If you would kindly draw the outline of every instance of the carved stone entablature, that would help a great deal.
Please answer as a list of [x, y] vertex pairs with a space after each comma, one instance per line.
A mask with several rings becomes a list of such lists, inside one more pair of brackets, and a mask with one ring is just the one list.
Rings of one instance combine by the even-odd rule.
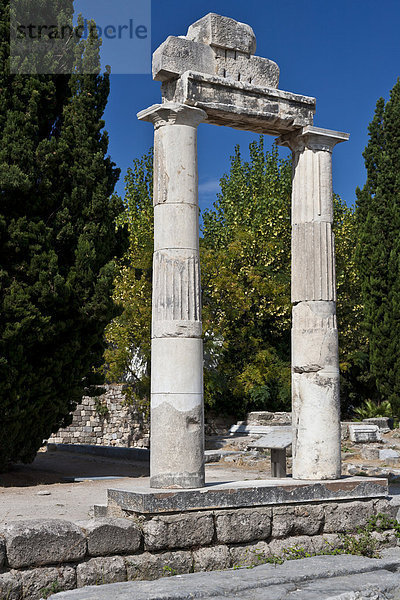
[[266, 87], [260, 87], [240, 81], [235, 81], [221, 77], [208, 75], [202, 73], [187, 71], [178, 79], [162, 85], [163, 100], [184, 104], [203, 109], [207, 114], [207, 123], [232, 127], [237, 129], [273, 135], [282, 134], [295, 131], [312, 123], [316, 102], [314, 98]]
[[254, 33], [251, 27], [230, 18], [210, 13], [189, 27], [187, 36], [175, 37], [171, 36], [153, 53], [153, 79], [163, 82], [162, 93], [163, 101], [176, 102], [198, 107], [206, 111], [209, 123], [234, 127], [234, 128], [273, 135], [280, 135], [312, 124], [316, 101], [312, 98], [278, 90], [279, 76], [279, 67], [274, 61], [254, 55], [256, 44]]

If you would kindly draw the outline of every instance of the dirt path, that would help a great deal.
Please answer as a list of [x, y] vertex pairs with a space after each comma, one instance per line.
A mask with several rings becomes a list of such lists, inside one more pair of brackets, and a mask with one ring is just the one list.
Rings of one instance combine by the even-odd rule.
[[[130, 488], [134, 479], [135, 486], [142, 487], [149, 485], [148, 464], [141, 462], [133, 462], [121, 459], [114, 459], [75, 454], [58, 451], [56, 452], [39, 452], [34, 462], [30, 465], [18, 465], [9, 472], [0, 474], [0, 524], [25, 519], [54, 518], [74, 521], [89, 519], [94, 504], [106, 504], [107, 488], [121, 488], [128, 484]], [[220, 481], [230, 481], [263, 478], [267, 475], [265, 471], [230, 467], [216, 463], [206, 466], [206, 478], [207, 482]], [[71, 482], [71, 478], [106, 478]]]

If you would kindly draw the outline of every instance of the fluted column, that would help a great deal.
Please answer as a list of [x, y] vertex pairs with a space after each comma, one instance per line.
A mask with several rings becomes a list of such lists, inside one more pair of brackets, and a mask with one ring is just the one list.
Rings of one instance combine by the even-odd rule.
[[203, 110], [169, 102], [151, 107], [138, 114], [138, 118], [154, 123], [154, 238], [152, 318], [150, 486], [156, 488], [196, 488], [204, 485], [203, 360], [199, 249], [197, 146], [197, 125], [208, 117]]
[[348, 134], [307, 126], [299, 132], [283, 136], [277, 140], [279, 144], [289, 146], [293, 153], [292, 222], [292, 413], [293, 439], [293, 479], [335, 479], [341, 476], [339, 362], [336, 314], [335, 252], [333, 231], [332, 150], [335, 145], [350, 138]]

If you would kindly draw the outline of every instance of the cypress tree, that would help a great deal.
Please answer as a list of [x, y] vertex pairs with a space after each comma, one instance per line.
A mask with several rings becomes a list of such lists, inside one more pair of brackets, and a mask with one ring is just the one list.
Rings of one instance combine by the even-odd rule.
[[358, 228], [357, 261], [361, 284], [365, 331], [369, 344], [369, 358], [371, 374], [375, 379], [378, 392], [381, 400], [389, 400], [394, 411], [398, 414], [400, 407], [400, 208], [400, 79], [391, 90], [389, 101], [385, 102], [381, 97], [377, 103], [374, 117], [369, 126], [369, 142], [363, 154], [367, 173], [367, 180], [362, 190], [357, 189], [357, 220]]
[[[1, 134], [0, 163], [0, 468], [5, 468], [10, 461], [30, 462], [45, 438], [70, 422], [70, 414], [83, 394], [96, 380], [93, 369], [101, 363], [104, 347], [104, 328], [117, 313], [111, 298], [115, 258], [123, 253], [124, 232], [115, 233], [115, 219], [122, 209], [122, 202], [112, 195], [119, 173], [107, 155], [108, 140], [102, 118], [109, 91], [109, 76], [97, 74], [51, 75], [10, 75], [8, 38], [9, 2], [0, 0], [0, 130]], [[90, 47], [82, 41], [76, 41], [73, 49], [75, 60], [96, 62], [99, 73], [98, 43]], [[46, 4], [57, 12], [61, 5], [72, 15], [73, 0], [53, 1]]]

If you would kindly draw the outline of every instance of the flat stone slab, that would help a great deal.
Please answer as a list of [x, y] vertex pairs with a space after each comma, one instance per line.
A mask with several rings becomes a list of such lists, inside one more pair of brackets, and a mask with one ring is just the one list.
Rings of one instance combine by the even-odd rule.
[[278, 429], [280, 430], [283, 429], [288, 430], [286, 431], [292, 430], [291, 426], [277, 425], [258, 425], [248, 424], [245, 422], [230, 426], [229, 433], [231, 435], [247, 434], [245, 435], [265, 435], [273, 433]]
[[381, 433], [377, 425], [373, 425], [362, 423], [356, 424], [349, 425], [350, 440], [356, 443], [378, 442], [382, 440]]
[[[155, 581], [137, 581], [87, 587], [80, 589], [58, 593], [51, 596], [49, 600], [118, 600], [186, 600], [190, 598], [215, 598], [251, 600], [333, 600], [359, 598], [359, 600], [385, 597], [398, 598], [397, 594], [393, 596], [379, 595], [375, 592], [389, 593], [397, 592], [400, 585], [400, 573], [396, 572], [400, 564], [400, 549], [394, 549], [391, 553], [380, 559], [372, 559], [359, 556], [342, 555], [336, 556], [318, 556], [300, 560], [288, 561], [281, 565], [266, 564], [249, 569], [241, 569], [211, 572], [194, 573], [159, 579]], [[372, 596], [371, 589], [377, 594]]]
[[292, 427], [275, 427], [274, 430], [265, 435], [259, 439], [248, 445], [249, 448], [268, 449], [284, 449], [288, 447], [292, 444]]
[[152, 488], [108, 489], [108, 506], [117, 506], [123, 510], [149, 514], [169, 512], [208, 510], [228, 508], [250, 507], [300, 503], [318, 501], [334, 501], [386, 497], [388, 493], [388, 479], [380, 478], [352, 477], [344, 477], [339, 480], [319, 481], [297, 481], [290, 478], [232, 482], [217, 484], [208, 484], [204, 488], [190, 489], [156, 489]]

